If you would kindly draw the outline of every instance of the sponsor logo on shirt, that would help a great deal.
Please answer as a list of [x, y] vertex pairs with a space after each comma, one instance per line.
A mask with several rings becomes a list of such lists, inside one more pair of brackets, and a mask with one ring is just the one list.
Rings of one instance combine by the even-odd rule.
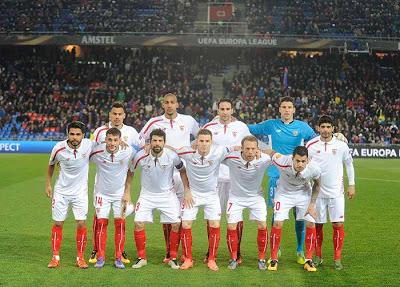
[[233, 137], [236, 137], [237, 136], [237, 132], [235, 131], [232, 132]]
[[182, 125], [178, 127], [181, 129], [179, 130], [184, 131], [184, 125]]

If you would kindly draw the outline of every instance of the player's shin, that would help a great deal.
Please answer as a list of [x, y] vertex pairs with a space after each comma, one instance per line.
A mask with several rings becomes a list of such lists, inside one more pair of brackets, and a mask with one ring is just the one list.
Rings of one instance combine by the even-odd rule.
[[192, 232], [191, 228], [182, 228], [181, 236], [182, 248], [184, 253], [186, 257], [186, 259], [188, 259], [192, 260]]
[[77, 228], [76, 233], [76, 241], [77, 253], [79, 258], [83, 258], [84, 256], [84, 252], [86, 248], [87, 240], [87, 228], [85, 227], [80, 227], [82, 228]]
[[170, 249], [169, 251], [170, 244], [170, 240], [171, 224], [162, 224], [164, 237], [165, 241], [166, 249], [166, 258], [169, 258], [170, 256]]
[[227, 232], [227, 243], [228, 249], [230, 253], [230, 258], [234, 260], [237, 260], [237, 252], [238, 240], [237, 233], [236, 229], [229, 229], [228, 227]]
[[257, 243], [258, 247], [258, 259], [260, 260], [264, 260], [265, 258], [266, 251], [268, 240], [268, 233], [267, 229], [258, 229]]
[[[305, 222], [301, 220], [296, 220], [295, 223], [295, 228], [297, 243], [297, 252], [303, 252], [304, 243], [305, 237]], [[294, 213], [296, 219], [296, 215], [295, 210], [294, 208]]]
[[316, 224], [316, 250], [315, 248], [316, 255], [317, 257], [322, 258], [322, 247], [324, 235], [323, 234], [323, 224]]
[[134, 233], [135, 244], [137, 249], [138, 258], [145, 259], [146, 259], [146, 234], [144, 229], [142, 230], [135, 230]]
[[55, 224], [52, 228], [52, 237], [51, 235], [52, 248], [53, 256], [59, 256], [59, 252], [62, 240], [62, 226], [56, 225]]
[[114, 236], [115, 254], [115, 258], [117, 259], [121, 259], [123, 250], [124, 250], [125, 240], [125, 228], [126, 224], [125, 223], [125, 219], [119, 218], [115, 218], [114, 221], [115, 231]]
[[237, 255], [238, 253], [237, 257], [239, 258], [240, 254], [240, 250], [242, 237], [244, 225], [243, 221], [239, 221], [241, 222], [238, 222], [237, 227], [237, 234], [238, 240]]
[[315, 248], [316, 238], [316, 231], [315, 226], [311, 227], [307, 226], [306, 229], [306, 236], [305, 243], [306, 251], [305, 256], [306, 260], [312, 260], [313, 258]]
[[98, 218], [97, 221], [96, 234], [98, 253], [98, 258], [103, 258], [104, 260], [105, 254], [105, 249], [106, 247], [107, 235], [108, 219], [102, 218]]
[[209, 246], [208, 244], [209, 250], [209, 254], [208, 259], [211, 260], [215, 260], [217, 255], [217, 251], [219, 246], [220, 238], [220, 227], [210, 227], [210, 234], [208, 240]]
[[281, 227], [272, 227], [270, 238], [270, 245], [271, 259], [276, 260], [278, 260], [278, 253], [281, 240], [281, 231], [282, 231]]
[[340, 260], [343, 246], [345, 233], [344, 230], [344, 226], [343, 224], [337, 225], [334, 224], [333, 227], [333, 234], [334, 254], [334, 260]]
[[92, 237], [93, 247], [93, 251], [97, 251], [98, 250], [97, 245], [96, 233], [97, 221], [97, 217], [95, 213], [93, 218], [92, 233]]
[[180, 232], [179, 231], [175, 231], [171, 230], [170, 235], [170, 244], [169, 248], [170, 252], [170, 257], [171, 259], [175, 259], [177, 258], [177, 254], [178, 252]]

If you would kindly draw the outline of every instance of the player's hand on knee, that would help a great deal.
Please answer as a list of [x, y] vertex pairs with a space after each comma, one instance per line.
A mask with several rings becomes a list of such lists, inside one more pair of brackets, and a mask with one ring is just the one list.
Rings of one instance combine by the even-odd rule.
[[316, 203], [310, 203], [304, 216], [310, 215], [312, 218], [316, 219], [317, 215], [315, 204]]
[[122, 198], [122, 203], [126, 205], [130, 203], [131, 201], [131, 197], [129, 193], [124, 193], [123, 197]]

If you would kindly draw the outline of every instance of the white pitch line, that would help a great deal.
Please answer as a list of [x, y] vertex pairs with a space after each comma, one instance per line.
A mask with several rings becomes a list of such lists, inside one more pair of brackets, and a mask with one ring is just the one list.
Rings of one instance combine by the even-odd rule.
[[356, 175], [356, 180], [358, 179], [365, 180], [378, 181], [389, 182], [400, 183], [400, 180], [393, 180], [385, 179], [373, 178], [357, 177]]

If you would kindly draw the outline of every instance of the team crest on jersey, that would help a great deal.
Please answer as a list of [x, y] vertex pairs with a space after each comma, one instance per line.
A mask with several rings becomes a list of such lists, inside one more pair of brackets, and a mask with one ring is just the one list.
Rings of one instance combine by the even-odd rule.
[[232, 132], [233, 137], [236, 137], [237, 136], [237, 132], [235, 131]]
[[106, 162], [106, 160], [103, 160], [104, 165]]
[[85, 158], [86, 157], [86, 153], [83, 153], [82, 156], [82, 158]]
[[125, 142], [128, 140], [128, 136], [124, 136], [123, 139]]
[[179, 130], [184, 131], [184, 125], [182, 125], [178, 127], [181, 129]]
[[214, 135], [218, 135], [218, 132], [214, 132]]
[[293, 132], [293, 136], [298, 136], [299, 134], [300, 133], [296, 130], [294, 131]]
[[317, 150], [318, 155], [320, 152], [320, 150]]
[[337, 149], [332, 149], [333, 156], [334, 155], [336, 155], [337, 151]]
[[211, 167], [213, 165], [213, 161], [209, 160], [208, 162]]

